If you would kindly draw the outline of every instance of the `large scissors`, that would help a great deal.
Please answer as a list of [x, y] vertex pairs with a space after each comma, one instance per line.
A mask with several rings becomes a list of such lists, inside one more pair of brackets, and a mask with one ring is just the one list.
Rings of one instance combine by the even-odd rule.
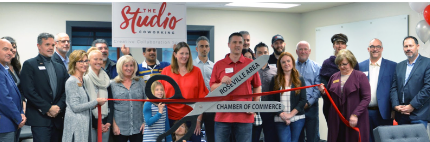
[[[262, 55], [249, 64], [231, 77], [232, 83], [228, 85], [224, 83], [214, 90], [208, 94], [205, 98], [212, 97], [226, 96], [227, 95], [257, 72], [264, 66], [268, 63], [269, 55]], [[166, 132], [162, 134], [157, 137], [157, 142], [161, 142], [164, 138], [176, 131], [176, 129], [180, 127], [180, 125], [188, 121], [191, 121], [191, 126], [188, 131], [179, 141], [185, 140], [189, 138], [193, 133], [196, 127], [197, 121], [198, 116], [205, 112], [221, 112], [223, 111], [218, 111], [213, 107], [216, 107], [216, 104], [222, 103], [224, 102], [193, 102], [189, 103], [179, 102], [185, 104], [192, 104], [193, 110], [175, 124]], [[169, 82], [173, 87], [175, 91], [174, 95], [167, 99], [185, 99], [182, 95], [178, 85], [173, 79], [167, 76], [163, 75], [155, 75], [150, 78], [147, 82], [145, 89], [146, 96], [150, 99], [158, 99], [151, 92], [150, 87], [153, 82], [157, 80], [163, 80]], [[284, 109], [284, 106], [277, 102], [269, 102], [275, 104], [275, 103], [281, 107], [277, 109], [267, 110], [263, 112], [277, 112]], [[261, 104], [264, 102], [251, 102], [247, 101], [246, 103], [257, 104]], [[238, 101], [225, 101], [231, 103], [233, 102], [242, 103], [244, 102]], [[169, 103], [175, 103], [173, 102], [166, 102]], [[236, 112], [242, 112], [240, 111], [233, 111]]]

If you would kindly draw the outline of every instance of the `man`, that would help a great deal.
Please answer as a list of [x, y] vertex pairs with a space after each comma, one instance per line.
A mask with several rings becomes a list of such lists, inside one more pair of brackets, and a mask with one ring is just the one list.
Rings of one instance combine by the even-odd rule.
[[112, 60], [109, 59], [109, 50], [107, 41], [103, 39], [97, 39], [93, 41], [92, 45], [93, 47], [97, 47], [102, 53], [103, 57], [103, 62], [102, 66], [103, 70], [107, 73], [110, 78], [110, 79], [114, 79], [118, 74], [116, 68], [116, 61]]
[[[380, 40], [375, 38], [371, 40], [367, 49], [370, 55], [370, 59], [368, 59], [360, 63], [359, 62], [360, 71], [364, 72], [368, 77], [371, 88], [371, 100], [368, 107], [369, 119], [370, 130], [382, 125], [393, 125], [392, 114], [390, 103], [390, 89], [392, 84], [392, 80], [396, 67], [396, 63], [392, 61], [382, 58], [383, 46]], [[373, 134], [371, 131], [369, 142], [373, 142], [374, 140]]]
[[248, 31], [241, 31], [238, 33], [242, 34], [243, 40], [244, 40], [243, 45], [243, 49], [247, 49], [250, 48], [250, 35]]
[[[196, 50], [198, 53], [198, 57], [193, 61], [193, 65], [198, 67], [200, 69], [204, 79], [205, 85], [206, 86], [208, 90], [210, 90], [210, 86], [209, 84], [212, 72], [214, 65], [214, 63], [208, 59], [208, 55], [210, 51], [209, 40], [208, 38], [204, 36], [200, 36], [196, 41]], [[214, 132], [214, 123], [215, 113], [203, 113], [203, 117], [202, 120], [205, 126], [206, 141], [210, 142], [214, 142], [215, 141]]]
[[56, 46], [55, 44], [56, 50], [55, 48], [55, 53], [53, 56], [53, 61], [61, 64], [65, 67], [67, 71], [68, 69], [69, 58], [66, 55], [70, 48], [71, 40], [70, 42], [69, 36], [65, 33], [60, 33], [55, 36]]
[[[278, 138], [277, 133], [275, 129], [274, 130], [275, 126], [274, 120], [273, 113], [269, 112], [270, 113], [264, 112], [260, 112], [260, 115], [262, 120], [262, 124], [259, 126], [253, 126], [253, 142], [259, 142], [260, 138], [261, 131], [263, 128], [264, 137], [264, 141], [269, 142], [277, 142]], [[260, 76], [262, 91], [263, 92], [268, 92], [272, 90], [269, 86], [270, 83], [273, 76], [277, 75], [277, 68], [274, 66], [266, 64], [258, 72]], [[264, 43], [260, 42], [255, 46], [254, 50], [256, 53], [256, 58], [257, 58], [263, 55], [269, 55], [269, 50], [268, 46]], [[267, 94], [266, 96], [261, 96], [261, 101], [269, 101]]]
[[63, 119], [66, 107], [65, 98], [66, 98], [65, 91], [65, 83], [69, 76], [64, 66], [56, 62], [51, 61], [51, 57], [53, 56], [55, 43], [54, 36], [48, 33], [40, 33], [37, 39], [37, 46], [39, 51], [39, 55], [25, 61], [20, 75], [21, 77], [21, 84], [22, 91], [27, 100], [27, 110], [26, 112], [28, 119], [27, 125], [31, 126], [34, 142], [54, 142], [61, 141], [63, 130]]
[[430, 100], [429, 102], [430, 94], [430, 86], [427, 84], [430, 84], [430, 59], [426, 57], [422, 56], [418, 53], [419, 47], [418, 40], [412, 36], [407, 36], [403, 41], [403, 48], [404, 52], [408, 59], [397, 64], [395, 73], [393, 78], [393, 82], [390, 93], [391, 99], [392, 108], [396, 111], [395, 116], [395, 120], [400, 124], [423, 124], [426, 129], [427, 125], [430, 119]]
[[0, 127], [0, 141], [9, 142], [13, 142], [18, 140], [15, 140], [16, 130], [22, 128], [26, 122], [26, 118], [23, 111], [23, 107], [21, 101], [21, 95], [14, 81], [8, 72], [10, 66], [8, 66], [11, 62], [13, 54], [12, 52], [13, 48], [11, 43], [4, 39], [0, 39], [0, 91]]
[[[210, 81], [211, 91], [215, 90], [219, 86], [224, 83], [227, 84], [232, 84], [231, 77], [238, 72], [247, 65], [253, 61], [245, 57], [241, 54], [243, 46], [243, 39], [241, 33], [234, 33], [229, 36], [229, 40], [228, 45], [230, 49], [230, 53], [225, 56], [225, 58], [215, 63], [211, 77]], [[229, 136], [232, 131], [235, 133], [235, 137], [237, 142], [251, 142], [252, 136], [252, 124], [254, 121], [254, 113], [216, 113], [215, 120], [215, 138], [216, 142], [224, 142], [229, 140]], [[252, 76], [247, 80], [230, 93], [229, 95], [245, 95], [253, 93], [261, 93], [261, 82], [258, 73]], [[253, 98], [241, 98], [234, 101], [252, 101]], [[254, 100], [259, 102], [259, 98]], [[254, 88], [251, 90], [252, 86]]]
[[[304, 107], [305, 111], [305, 123], [299, 138], [299, 141], [304, 142], [304, 141], [311, 142], [319, 142], [320, 138], [319, 137], [319, 130], [318, 103], [318, 99], [320, 95], [320, 92], [316, 86], [312, 88], [307, 88], [306, 90], [307, 102]], [[320, 84], [319, 74], [321, 66], [316, 62], [309, 59], [309, 56], [311, 52], [310, 44], [306, 41], [299, 41], [296, 46], [296, 54], [298, 55], [298, 59], [296, 61], [296, 68], [305, 81], [306, 86]]]
[[162, 74], [161, 73], [162, 71], [165, 67], [170, 65], [170, 63], [166, 62], [159, 62], [157, 59], [157, 52], [156, 48], [142, 48], [145, 59], [142, 63], [138, 65], [138, 76], [139, 76], [145, 80], [146, 83], [149, 79], [151, 77], [154, 75]]
[[281, 53], [285, 51], [285, 45], [286, 45], [284, 41], [284, 38], [280, 35], [278, 34], [272, 37], [272, 45], [271, 45], [274, 51], [272, 55], [270, 55], [270, 57], [268, 61], [269, 64], [273, 66], [276, 66], [277, 61]]

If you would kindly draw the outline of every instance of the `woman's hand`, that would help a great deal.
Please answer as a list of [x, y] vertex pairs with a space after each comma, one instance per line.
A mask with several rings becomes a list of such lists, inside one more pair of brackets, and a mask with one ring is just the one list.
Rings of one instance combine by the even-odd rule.
[[142, 123], [141, 127], [140, 128], [141, 133], [142, 132], [143, 135], [144, 133], [145, 123]]
[[107, 99], [105, 98], [98, 98], [96, 99], [99, 105], [104, 105], [107, 101]]
[[353, 114], [350, 116], [349, 123], [351, 127], [356, 127], [358, 120], [357, 116]]
[[117, 126], [115, 122], [113, 124], [113, 131], [114, 135], [120, 135], [120, 130], [118, 126]]
[[105, 123], [107, 124], [102, 124], [102, 133], [108, 132], [109, 129], [111, 125], [110, 123]]
[[318, 90], [323, 94], [325, 93], [324, 88], [325, 88], [323, 83], [322, 83], [318, 86]]
[[291, 121], [289, 120], [284, 121], [286, 122], [286, 125], [290, 125], [291, 123]]
[[160, 114], [162, 114], [163, 113], [163, 109], [165, 106], [166, 105], [161, 103], [161, 101], [158, 105], [158, 109]]
[[201, 131], [201, 125], [202, 115], [199, 115], [197, 119], [197, 123], [194, 133], [196, 135], [200, 135]]

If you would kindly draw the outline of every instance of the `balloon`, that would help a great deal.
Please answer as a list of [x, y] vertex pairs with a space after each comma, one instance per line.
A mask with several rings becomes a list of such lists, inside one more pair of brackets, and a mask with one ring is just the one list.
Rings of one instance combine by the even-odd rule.
[[411, 9], [419, 13], [422, 13], [426, 7], [430, 4], [430, 2], [409, 2], [409, 7], [410, 5]]
[[419, 38], [423, 43], [427, 42], [430, 38], [430, 26], [425, 20], [421, 20], [420, 23], [419, 21], [416, 27], [416, 32]]
[[430, 5], [428, 5], [424, 10], [423, 14], [424, 18], [430, 26]]

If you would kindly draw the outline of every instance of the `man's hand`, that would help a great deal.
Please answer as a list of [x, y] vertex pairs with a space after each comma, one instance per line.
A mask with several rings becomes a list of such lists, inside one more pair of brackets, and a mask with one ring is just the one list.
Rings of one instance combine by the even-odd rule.
[[60, 107], [56, 105], [52, 105], [50, 109], [49, 108], [49, 112], [47, 112], [48, 114], [47, 115], [51, 117], [56, 117], [60, 111]]
[[358, 119], [356, 115], [351, 115], [349, 121], [349, 123], [351, 127], [355, 127], [357, 125]]
[[27, 119], [24, 114], [21, 114], [22, 120], [23, 121], [19, 124], [18, 128], [22, 128], [25, 124], [27, 120]]
[[220, 83], [231, 84], [231, 78], [227, 76], [224, 76], [221, 81], [222, 82]]
[[391, 119], [395, 119], [395, 111], [393, 109], [391, 112]]
[[130, 50], [129, 47], [125, 47], [124, 43], [121, 48], [121, 53], [122, 51], [123, 55], [129, 55], [130, 54]]
[[410, 115], [410, 114], [414, 109], [410, 104], [409, 105], [405, 105], [404, 107], [400, 109], [402, 113], [402, 114], [409, 115]]
[[394, 109], [396, 111], [401, 112], [401, 109], [405, 106], [403, 105], [397, 105], [399, 106], [395, 106]]
[[309, 106], [307, 102], [304, 107], [305, 110], [309, 108]]

